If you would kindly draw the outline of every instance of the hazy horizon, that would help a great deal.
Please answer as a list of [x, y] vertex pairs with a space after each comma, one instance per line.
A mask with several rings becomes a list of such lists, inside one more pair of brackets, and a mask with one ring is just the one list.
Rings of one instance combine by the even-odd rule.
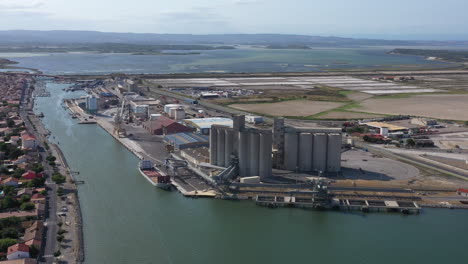
[[188, 34], [200, 35], [213, 34], [289, 34], [313, 36], [328, 36], [375, 39], [402, 40], [468, 40], [468, 16], [464, 15], [468, 7], [468, 2], [460, 0], [448, 0], [443, 2], [434, 0], [417, 0], [411, 1], [397, 0], [387, 3], [381, 1], [363, 0], [358, 2], [332, 0], [327, 2], [314, 0], [292, 0], [286, 4], [279, 0], [220, 0], [215, 2], [206, 0], [191, 1], [187, 0], [174, 0], [169, 2], [158, 0], [138, 0], [130, 2], [121, 0], [102, 0], [98, 2], [89, 0], [74, 1], [48, 0], [0, 0], [0, 30], [70, 30], [127, 33]]

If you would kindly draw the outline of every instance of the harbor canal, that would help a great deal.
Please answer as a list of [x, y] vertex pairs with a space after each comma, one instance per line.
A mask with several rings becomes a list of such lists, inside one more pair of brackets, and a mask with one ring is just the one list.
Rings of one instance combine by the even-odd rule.
[[148, 263], [279, 263], [309, 263], [313, 262], [338, 263], [449, 263], [468, 258], [468, 253], [461, 237], [467, 229], [468, 211], [427, 209], [422, 214], [407, 216], [399, 214], [370, 214], [290, 209], [270, 209], [256, 206], [254, 202], [238, 202], [209, 199], [188, 199], [175, 192], [168, 192], [155, 188], [137, 171], [138, 159], [99, 126], [78, 124], [62, 106], [63, 98], [83, 96], [83, 92], [67, 92], [61, 90], [67, 86], [63, 84], [47, 83], [47, 89], [52, 96], [36, 98], [35, 112], [44, 114], [43, 123], [51, 132], [51, 140], [60, 146], [73, 172], [78, 171], [77, 179], [85, 182], [78, 187], [83, 217], [86, 263], [93, 264]]

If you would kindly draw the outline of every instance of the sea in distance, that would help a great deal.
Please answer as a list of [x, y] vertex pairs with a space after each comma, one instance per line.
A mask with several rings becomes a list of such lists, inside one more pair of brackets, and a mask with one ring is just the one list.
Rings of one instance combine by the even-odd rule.
[[41, 53], [0, 53], [0, 58], [7, 58], [19, 62], [15, 67], [20, 67], [36, 69], [48, 74], [103, 74], [115, 72], [120, 73], [189, 73], [212, 72], [242, 73], [271, 72], [313, 72], [330, 70], [371, 69], [388, 69], [399, 68], [416, 69], [453, 67], [454, 64], [436, 61], [430, 61], [418, 56], [397, 55], [387, 54], [392, 48], [316, 48], [291, 50], [293, 49], [271, 49], [248, 47], [243, 46], [230, 50], [191, 51], [198, 54], [173, 55], [174, 51], [167, 55], [137, 55], [117, 53]]

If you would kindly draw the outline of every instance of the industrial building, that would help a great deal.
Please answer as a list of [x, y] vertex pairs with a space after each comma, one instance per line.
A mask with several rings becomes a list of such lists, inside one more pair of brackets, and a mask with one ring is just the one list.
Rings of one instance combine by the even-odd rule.
[[210, 130], [213, 125], [218, 125], [232, 128], [233, 126], [233, 120], [228, 118], [216, 117], [212, 117], [214, 118], [208, 118], [188, 119], [184, 120], [185, 123], [193, 127], [198, 131], [196, 132], [206, 135], [210, 134]]
[[238, 167], [238, 174], [240, 177], [259, 176], [264, 179], [272, 176], [272, 135], [271, 131], [267, 130], [250, 129], [245, 127], [245, 116], [235, 116], [233, 122], [232, 128], [226, 126], [214, 125], [211, 127], [210, 138], [210, 161], [212, 165], [223, 167], [229, 167], [235, 165]]
[[191, 133], [186, 132], [182, 133], [178, 133], [164, 136], [164, 141], [168, 144], [173, 145], [175, 150], [180, 150], [188, 148], [192, 148], [207, 147], [209, 146], [209, 139], [207, 136]]
[[274, 122], [273, 132], [274, 144], [274, 168], [298, 172], [309, 173], [313, 172], [318, 173], [335, 174], [341, 172], [341, 152], [342, 140], [341, 129], [337, 128], [306, 128], [284, 127], [284, 119], [280, 118], [276, 118]]
[[415, 125], [422, 126], [433, 126], [437, 125], [437, 121], [433, 119], [421, 118], [412, 118], [410, 122]]
[[145, 118], [145, 119], [149, 117], [149, 105], [145, 104], [139, 104], [133, 101], [131, 101], [130, 104], [132, 111], [134, 114], [136, 116], [140, 118]]
[[193, 132], [193, 129], [189, 127], [183, 125], [179, 123], [164, 116], [160, 116], [153, 119], [143, 123], [143, 127], [152, 134], [157, 135], [165, 135], [178, 133], [185, 132]]

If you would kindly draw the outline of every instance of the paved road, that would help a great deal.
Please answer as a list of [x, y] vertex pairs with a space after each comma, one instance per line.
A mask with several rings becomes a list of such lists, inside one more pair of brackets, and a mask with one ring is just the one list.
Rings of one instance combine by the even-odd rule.
[[461, 173], [457, 170], [448, 168], [444, 166], [444, 167], [438, 165], [429, 161], [426, 161], [414, 158], [408, 155], [404, 155], [384, 149], [372, 146], [369, 144], [358, 142], [356, 142], [356, 146], [368, 149], [376, 152], [385, 156], [396, 158], [404, 161], [437, 171], [461, 179], [468, 180], [468, 175]]
[[[48, 257], [44, 257], [45, 261], [41, 263], [53, 263], [54, 258], [53, 256], [56, 246], [57, 222], [57, 186], [48, 176], [46, 179], [46, 186], [48, 190], [47, 196], [46, 217], [46, 223], [47, 227], [46, 230], [45, 247], [44, 245], [42, 255]], [[28, 111], [32, 111], [32, 102], [28, 103], [28, 98], [30, 94], [30, 90], [28, 86], [23, 92], [20, 108], [20, 115], [25, 124], [26, 129], [36, 137], [38, 141], [40, 151], [38, 153], [43, 161], [48, 155], [45, 151], [44, 141], [46, 140], [41, 133], [44, 133], [45, 131], [38, 132], [28, 118]], [[52, 167], [48, 164], [44, 162], [44, 172], [50, 176], [53, 171]]]

